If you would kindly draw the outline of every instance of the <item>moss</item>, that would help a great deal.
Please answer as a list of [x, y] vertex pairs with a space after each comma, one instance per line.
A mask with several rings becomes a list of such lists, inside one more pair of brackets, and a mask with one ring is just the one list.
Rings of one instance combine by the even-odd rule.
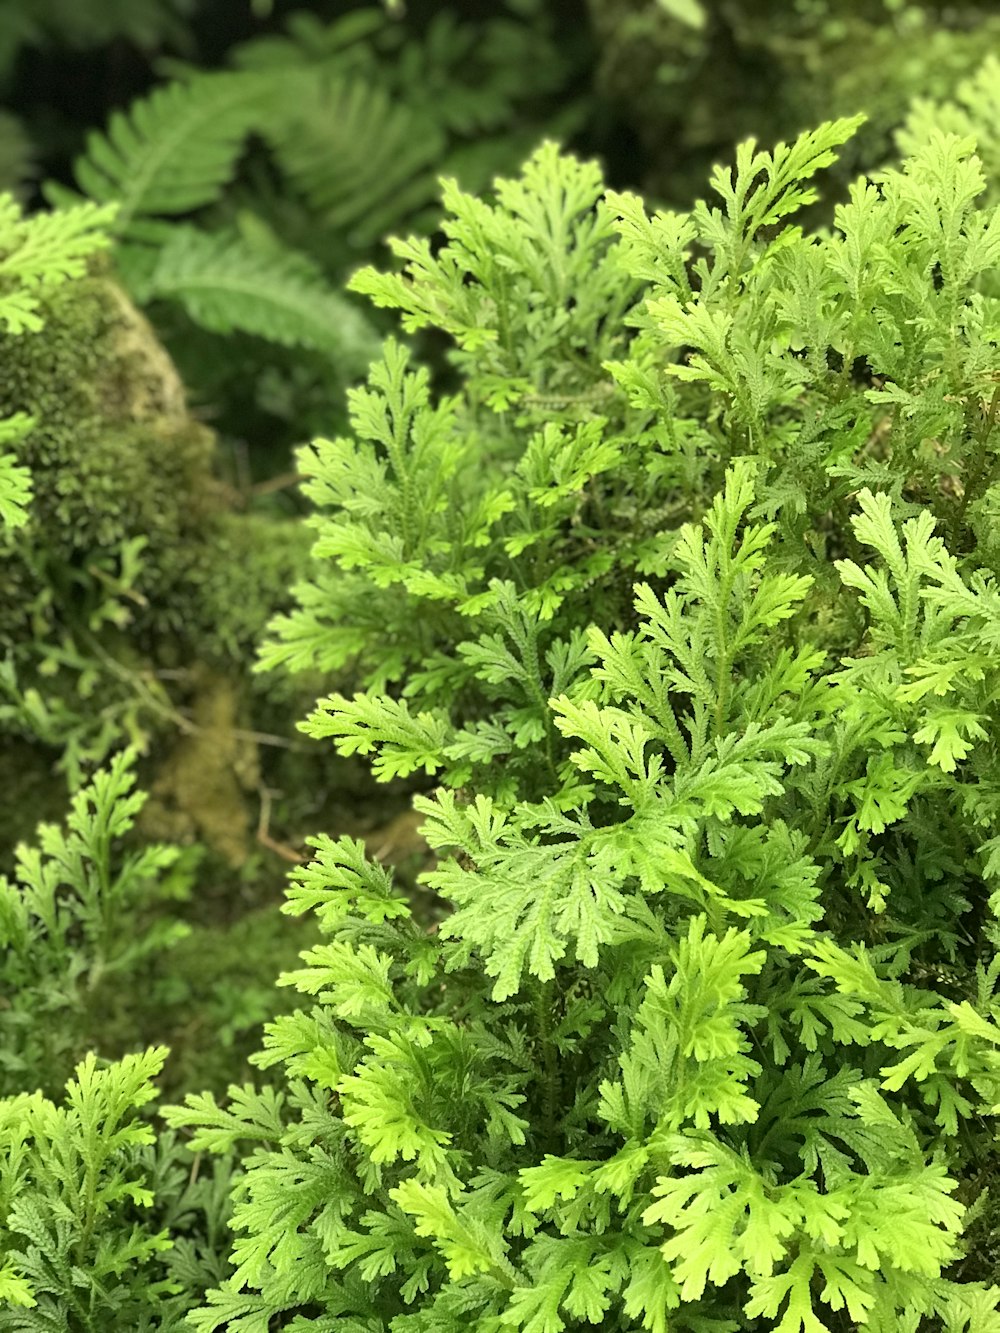
[[870, 121], [841, 155], [834, 174], [843, 180], [879, 164], [892, 153], [891, 131], [900, 124], [914, 95], [949, 97], [961, 79], [976, 69], [1000, 36], [1000, 18], [985, 3], [943, 8], [933, 3], [903, 5], [894, 15], [880, 0], [808, 0], [779, 7], [767, 0], [699, 0], [705, 22], [699, 27], [677, 18], [654, 0], [588, 0], [597, 53], [596, 87], [633, 129], [644, 153], [643, 188], [657, 197], [686, 206], [700, 191], [711, 163], [728, 156], [731, 143], [752, 135], [769, 144], [830, 118], [865, 111]]
[[240, 693], [237, 681], [202, 668], [196, 674], [196, 688], [190, 712], [189, 730], [172, 746], [159, 768], [139, 824], [145, 836], [175, 843], [203, 842], [233, 867], [240, 867], [249, 855], [251, 835], [251, 808], [247, 795], [256, 791], [260, 781], [257, 748], [250, 736], [239, 725]]
[[212, 433], [189, 414], [177, 372], [148, 323], [105, 272], [59, 287], [42, 312], [46, 324], [39, 334], [0, 337], [0, 415], [27, 411], [37, 423], [17, 452], [32, 470], [35, 486], [32, 524], [0, 550], [0, 651], [22, 637], [37, 637], [44, 628], [44, 613], [53, 627], [92, 620], [120, 578], [123, 547], [142, 541], [127, 588], [121, 591], [131, 644], [148, 655], [160, 659], [167, 641], [184, 640], [188, 656], [245, 660], [268, 617], [280, 607], [308, 552], [309, 538], [293, 521], [235, 511], [235, 495], [215, 476], [216, 442]]
[[[37, 422], [18, 452], [33, 470], [35, 490], [32, 523], [0, 546], [0, 663], [9, 658], [16, 678], [9, 705], [0, 693], [0, 788], [18, 791], [18, 819], [0, 825], [0, 849], [33, 834], [38, 818], [59, 819], [65, 811], [66, 786], [53, 775], [59, 764], [74, 783], [126, 737], [144, 749], [139, 784], [151, 794], [138, 826], [143, 838], [206, 847], [205, 892], [197, 910], [207, 920], [228, 922], [272, 890], [284, 846], [300, 847], [305, 834], [385, 797], [357, 767], [295, 737], [288, 720], [307, 711], [320, 685], [252, 673], [257, 642], [269, 617], [288, 606], [290, 589], [303, 572], [313, 536], [302, 524], [279, 514], [247, 512], [217, 477], [214, 435], [188, 413], [176, 371], [147, 323], [104, 271], [57, 290], [44, 313], [47, 324], [40, 335], [1, 339], [0, 414], [27, 410]], [[264, 787], [267, 791], [271, 850], [257, 840]], [[281, 733], [260, 748], [259, 732]], [[37, 691], [38, 709], [22, 706]]]
[[[37, 424], [17, 450], [36, 480], [33, 519], [24, 539], [8, 547], [2, 559], [4, 581], [10, 588], [32, 571], [35, 586], [48, 580], [65, 592], [74, 587], [78, 607], [80, 583], [98, 560], [141, 538], [145, 543], [131, 597], [139, 630], [154, 628], [159, 613], [168, 609], [171, 591], [185, 578], [193, 550], [209, 539], [225, 506], [224, 490], [213, 476], [214, 437], [187, 414], [178, 377], [149, 326], [107, 275], [96, 274], [58, 289], [42, 312], [46, 325], [39, 334], [0, 337], [0, 356], [5, 370], [0, 387], [0, 415], [28, 411]], [[7, 599], [26, 611], [29, 602], [13, 588]], [[14, 633], [7, 610], [7, 635]]]
[[[17, 755], [13, 772], [0, 765], [3, 788], [15, 790], [19, 772], [33, 788], [53, 795], [40, 814], [60, 818], [67, 793], [52, 771], [59, 763], [73, 785], [125, 738], [144, 750], [142, 783], [152, 793], [141, 827], [150, 839], [207, 845], [220, 895], [235, 893], [252, 870], [260, 781], [253, 712], [266, 709], [277, 678], [251, 676], [256, 643], [269, 617], [284, 606], [308, 553], [311, 537], [296, 521], [237, 509], [238, 497], [216, 477], [216, 440], [188, 411], [178, 374], [149, 324], [100, 265], [87, 277], [57, 289], [44, 310], [41, 333], [0, 339], [0, 416], [24, 410], [36, 425], [17, 449], [33, 473], [35, 495], [30, 526], [0, 541], [0, 751]], [[4, 845], [32, 833], [36, 819], [30, 814], [0, 832]]]

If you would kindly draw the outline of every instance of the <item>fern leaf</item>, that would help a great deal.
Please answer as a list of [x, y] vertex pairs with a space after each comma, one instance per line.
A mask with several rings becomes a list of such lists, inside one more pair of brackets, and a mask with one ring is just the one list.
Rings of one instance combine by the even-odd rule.
[[422, 768], [426, 773], [433, 773], [442, 766], [442, 756], [449, 734], [447, 719], [438, 713], [422, 712], [413, 715], [405, 702], [357, 693], [351, 701], [338, 693], [320, 701], [318, 708], [300, 728], [316, 740], [334, 736], [342, 754], [369, 754], [378, 749], [378, 755], [372, 770], [379, 781], [387, 781], [394, 777], [408, 775]]
[[209, 74], [157, 88], [149, 96], [112, 115], [105, 133], [93, 132], [88, 136], [85, 155], [76, 161], [74, 172], [79, 188], [94, 201], [118, 203], [117, 231], [127, 233], [136, 219], [155, 214], [180, 215], [212, 203], [230, 179], [247, 133], [262, 116], [262, 108], [276, 84], [264, 75], [239, 72]]
[[164, 1107], [164, 1117], [172, 1127], [193, 1129], [192, 1150], [213, 1153], [229, 1152], [236, 1143], [257, 1142], [265, 1145], [279, 1141], [284, 1130], [281, 1112], [284, 1099], [282, 1094], [268, 1087], [258, 1092], [250, 1083], [243, 1086], [232, 1085], [227, 1089], [228, 1107], [220, 1107], [213, 1093], [188, 1094], [184, 1106]]
[[208, 234], [190, 226], [173, 229], [149, 279], [147, 297], [177, 300], [195, 322], [214, 332], [227, 333], [238, 330], [287, 346], [306, 347], [349, 362], [351, 369], [360, 370], [377, 350], [376, 338], [364, 315], [304, 266], [300, 256], [288, 251], [263, 253], [232, 232]]
[[277, 117], [264, 131], [288, 180], [330, 227], [346, 231], [351, 243], [362, 247], [379, 238], [387, 229], [432, 200], [437, 190], [433, 166], [442, 159], [445, 144], [440, 127], [427, 120], [414, 125], [412, 108], [393, 100], [388, 91], [369, 80], [330, 78], [297, 95], [293, 113]]
[[88, 257], [108, 244], [106, 230], [115, 216], [115, 209], [88, 204], [22, 218], [19, 207], [10, 195], [0, 194], [0, 327], [14, 335], [40, 330], [42, 322], [38, 312], [41, 294], [69, 279], [80, 277], [85, 271]]
[[[28, 470], [17, 464], [13, 456], [0, 451], [0, 523], [13, 527], [21, 527], [28, 519], [27, 506], [31, 497], [31, 478]], [[32, 425], [31, 419], [21, 412], [5, 420], [0, 420], [0, 449], [5, 444], [13, 443], [23, 438]]]

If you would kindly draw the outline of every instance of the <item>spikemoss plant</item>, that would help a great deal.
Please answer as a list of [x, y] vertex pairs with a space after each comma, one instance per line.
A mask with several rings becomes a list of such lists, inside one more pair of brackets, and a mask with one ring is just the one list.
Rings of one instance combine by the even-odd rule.
[[[234, 1272], [189, 1319], [200, 1333], [269, 1327], [403, 1333], [666, 1329], [987, 1333], [1000, 1327], [1000, 1290], [962, 1237], [992, 1158], [1000, 1081], [996, 899], [996, 584], [981, 564], [971, 514], [994, 472], [1000, 213], [978, 203], [985, 184], [971, 141], [937, 134], [879, 182], [859, 182], [830, 232], [806, 233], [793, 221], [855, 123], [839, 121], [765, 153], [749, 143], [711, 177], [715, 201], [650, 218], [636, 197], [598, 194], [592, 171], [546, 147], [491, 206], [449, 190], [454, 217], [440, 253], [405, 245], [403, 276], [358, 280], [379, 299], [452, 333], [461, 391], [440, 402], [394, 344], [353, 403], [357, 438], [319, 444], [304, 459], [318, 504], [315, 572], [269, 658], [355, 672], [356, 692], [325, 698], [304, 729], [372, 759], [378, 776], [427, 773], [439, 786], [416, 801], [438, 863], [423, 876], [444, 910], [430, 927], [357, 842], [318, 838], [313, 863], [293, 874], [286, 910], [314, 912], [326, 937], [284, 981], [303, 996], [303, 1009], [270, 1024], [257, 1063], [284, 1087], [191, 1098], [166, 1114], [203, 1152], [243, 1150], [246, 1170], [234, 1193]], [[604, 323], [591, 307], [615, 269], [622, 273]]]

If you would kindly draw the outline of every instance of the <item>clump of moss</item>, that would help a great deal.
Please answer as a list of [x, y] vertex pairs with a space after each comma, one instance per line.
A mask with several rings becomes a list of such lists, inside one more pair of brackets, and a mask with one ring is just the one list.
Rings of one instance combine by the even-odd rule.
[[[0, 416], [26, 411], [36, 423], [18, 450], [35, 479], [35, 496], [30, 527], [0, 548], [0, 646], [9, 650], [27, 629], [26, 614], [36, 611], [31, 629], [37, 634], [40, 589], [49, 588], [48, 609], [52, 626], [73, 628], [105, 619], [132, 627], [133, 638], [154, 632], [189, 575], [200, 549], [213, 541], [215, 527], [227, 504], [224, 490], [213, 474], [214, 436], [187, 413], [180, 381], [147, 322], [106, 274], [97, 274], [55, 290], [43, 312], [45, 326], [39, 333], [0, 337]], [[124, 613], [101, 616], [101, 603], [121, 599]], [[130, 568], [115, 570], [115, 557]]]
[[[89, 276], [58, 288], [47, 301], [41, 333], [0, 338], [0, 417], [25, 411], [35, 424], [17, 450], [33, 476], [34, 496], [29, 526], [0, 537], [0, 737], [19, 740], [21, 771], [50, 784], [53, 766], [63, 768], [72, 787], [124, 737], [147, 753], [146, 778], [178, 840], [204, 840], [231, 867], [246, 855], [258, 782], [256, 749], [239, 735], [253, 733], [249, 699], [267, 686], [250, 680], [255, 644], [268, 617], [281, 607], [308, 551], [309, 539], [292, 520], [241, 511], [237, 494], [218, 477], [215, 435], [189, 412], [178, 373], [150, 327], [104, 267], [96, 264]], [[10, 831], [11, 839], [29, 835], [28, 822]]]

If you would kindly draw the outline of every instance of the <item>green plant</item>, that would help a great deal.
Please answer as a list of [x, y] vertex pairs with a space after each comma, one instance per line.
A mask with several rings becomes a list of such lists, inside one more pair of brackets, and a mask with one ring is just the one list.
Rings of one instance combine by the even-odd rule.
[[[96, 1333], [111, 1328], [177, 1330], [198, 1293], [227, 1276], [224, 1230], [233, 1163], [219, 1162], [199, 1180], [178, 1143], [140, 1115], [155, 1094], [152, 1080], [161, 1070], [168, 1050], [156, 1046], [107, 1066], [92, 1051], [132, 1045], [142, 977], [153, 959], [168, 952], [186, 932], [172, 905], [187, 898], [192, 880], [191, 857], [166, 846], [126, 844], [146, 795], [134, 790], [133, 755], [121, 753], [74, 797], [65, 829], [42, 825], [35, 846], [19, 846], [15, 878], [0, 880], [0, 1328], [30, 1332]], [[65, 1098], [59, 1106], [53, 1100], [66, 1082]]]
[[[999, 1292], [940, 1276], [961, 1253], [960, 1177], [987, 1150], [980, 1119], [998, 1098], [995, 957], [952, 998], [905, 976], [928, 943], [949, 955], [955, 926], [971, 908], [947, 881], [893, 886], [890, 913], [866, 913], [831, 845], [834, 832], [848, 861], [858, 848], [892, 881], [901, 848], [950, 808], [960, 837], [970, 826], [942, 789], [947, 756], [923, 751], [929, 722], [892, 731], [851, 673], [823, 682], [820, 653], [790, 646], [786, 629], [809, 586], [768, 559], [774, 529], [745, 522], [753, 497], [752, 469], [737, 463], [703, 524], [683, 529], [671, 562], [679, 581], [664, 595], [639, 588], [639, 628], [612, 641], [592, 630], [599, 698], [552, 701], [582, 784], [572, 778], [543, 802], [509, 806], [483, 795], [465, 806], [446, 790], [422, 805], [431, 845], [457, 852], [426, 879], [453, 908], [436, 935], [427, 935], [388, 880], [348, 841], [321, 843], [315, 864], [294, 878], [287, 910], [315, 909], [328, 942], [304, 954], [305, 967], [283, 979], [319, 1004], [271, 1025], [258, 1064], [285, 1063], [291, 1100], [281, 1126], [258, 1096], [236, 1090], [226, 1110], [199, 1096], [167, 1116], [207, 1152], [262, 1138], [236, 1196], [234, 1274], [192, 1322], [207, 1331], [298, 1309], [354, 1328], [529, 1328], [740, 1328], [739, 1311], [793, 1328], [912, 1328], [935, 1312], [957, 1327], [996, 1328]], [[891, 571], [898, 538], [884, 508], [877, 543]], [[822, 809], [816, 781], [838, 767], [846, 771]], [[940, 552], [919, 523], [907, 531], [910, 546]], [[857, 527], [868, 540], [875, 499]]]
[[60, 1106], [35, 1093], [0, 1100], [0, 1149], [6, 1166], [0, 1186], [0, 1325], [17, 1333], [99, 1333], [110, 1328], [178, 1333], [194, 1293], [226, 1273], [225, 1259], [218, 1251], [227, 1211], [225, 1193], [230, 1181], [223, 1164], [198, 1181], [182, 1162], [180, 1150], [169, 1136], [160, 1136], [140, 1112], [156, 1094], [152, 1083], [166, 1056], [165, 1048], [153, 1048], [102, 1069], [91, 1054], [79, 1064]]
[[[626, 348], [622, 317], [639, 290], [616, 266], [610, 217], [594, 215], [602, 184], [596, 166], [561, 158], [550, 143], [533, 155], [521, 181], [499, 181], [493, 208], [447, 183], [447, 243], [433, 259], [426, 242], [414, 239], [395, 247], [409, 262], [402, 278], [362, 270], [353, 284], [384, 305], [402, 306], [410, 329], [436, 321], [456, 338], [455, 363], [464, 380], [464, 394], [432, 404], [427, 372], [409, 369], [406, 351], [391, 341], [367, 388], [351, 391], [350, 405], [359, 440], [321, 441], [298, 455], [310, 497], [318, 504], [316, 553], [326, 559], [315, 580], [297, 590], [303, 609], [277, 621], [261, 665], [341, 671], [370, 692], [324, 700], [311, 728], [313, 735], [341, 735], [344, 753], [379, 751], [374, 770], [380, 778], [449, 766], [456, 785], [477, 781], [481, 771], [537, 769], [536, 746], [551, 757], [555, 735], [546, 700], [572, 678], [587, 655], [580, 628], [590, 613], [617, 615], [626, 602], [629, 576], [663, 517], [654, 490], [673, 436], [670, 426], [638, 429], [601, 362]], [[386, 702], [382, 690], [403, 683], [403, 697]]]
[[[496, 166], [515, 163], [542, 123], [569, 125], [572, 111], [552, 112], [548, 99], [569, 77], [573, 60], [553, 42], [544, 6], [522, 3], [480, 22], [463, 22], [452, 12], [437, 13], [418, 31], [379, 8], [362, 9], [326, 22], [311, 14], [292, 15], [285, 34], [258, 38], [233, 48], [227, 69], [207, 72], [177, 67], [175, 78], [111, 117], [105, 132], [92, 131], [74, 167], [76, 185], [89, 199], [116, 204], [117, 267], [134, 300], [149, 309], [196, 390], [210, 400], [234, 398], [227, 426], [246, 420], [246, 397], [273, 415], [296, 414], [290, 428], [301, 431], [305, 420], [328, 421], [338, 413], [344, 387], [358, 378], [378, 349], [375, 332], [360, 308], [339, 290], [347, 268], [369, 254], [388, 228], [411, 220], [427, 230], [435, 222], [436, 172], [454, 169], [477, 187]], [[53, 182], [48, 194], [62, 204], [76, 196]]]
[[[460, 117], [500, 131], [521, 107], [539, 12], [479, 29], [439, 16], [413, 44], [364, 10], [332, 26], [304, 18], [212, 75], [190, 73], [116, 118], [78, 168], [81, 188], [119, 209], [9, 218], [0, 394], [10, 443], [0, 473], [4, 547], [5, 727], [64, 746], [77, 791], [65, 830], [46, 824], [0, 891], [4, 1099], [0, 1104], [0, 1328], [93, 1333], [108, 1328], [380, 1333], [694, 1329], [695, 1333], [999, 1333], [994, 1121], [1000, 1098], [998, 727], [997, 441], [1000, 235], [985, 73], [960, 91], [958, 109], [918, 104], [903, 132], [904, 163], [857, 182], [823, 228], [819, 179], [859, 128], [860, 117], [831, 121], [769, 151], [744, 142], [689, 211], [655, 211], [549, 141], [481, 198], [461, 174]], [[186, 964], [165, 948], [181, 932], [157, 904], [189, 893], [190, 867], [162, 845], [114, 851], [139, 812], [126, 753], [85, 785], [87, 766], [158, 710], [186, 732], [160, 774], [181, 783], [207, 840], [205, 774], [259, 780], [252, 758], [235, 754], [238, 685], [225, 673], [278, 601], [258, 680], [291, 698], [303, 674], [323, 695], [301, 729], [412, 793], [430, 851], [413, 893], [351, 838], [319, 837], [292, 876], [284, 910], [316, 922], [282, 1010], [236, 975], [215, 922], [190, 938]], [[174, 300], [175, 329], [272, 335], [296, 361], [355, 355], [369, 327], [362, 315], [344, 344], [324, 287], [395, 215], [415, 223], [391, 273], [363, 267], [351, 287], [448, 350], [436, 376], [395, 338], [349, 398], [351, 433], [301, 450], [315, 547], [290, 613], [279, 604], [297, 562], [298, 529], [263, 513], [232, 513], [212, 474], [211, 438], [182, 411], [178, 382], [148, 330], [90, 254], [115, 226], [121, 270], [144, 299]], [[176, 1008], [239, 1034], [267, 1014], [258, 1082], [189, 1093], [159, 1129], [146, 1114]], [[179, 1031], [181, 1086], [220, 1080], [227, 1057]], [[451, 156], [439, 244], [426, 240], [432, 152]], [[149, 414], [115, 396], [138, 329]], [[714, 33], [715, 6], [660, 3], [694, 43]], [[215, 812], [238, 862], [246, 812], [231, 790]], [[273, 936], [267, 914], [232, 927], [230, 949]], [[137, 447], [152, 429], [171, 441], [169, 477]], [[194, 698], [187, 718], [163, 687], [186, 671]], [[160, 821], [171, 824], [169, 783], [156, 783]], [[50, 1101], [82, 1055], [61, 1107]], [[429, 134], [413, 147], [403, 116]], [[150, 994], [128, 995], [140, 966]], [[81, 708], [67, 678], [94, 692]]]
[[997, 132], [998, 116], [998, 79], [1000, 75], [1000, 63], [995, 55], [990, 55], [975, 72], [959, 83], [947, 99], [936, 99], [926, 95], [915, 98], [903, 125], [898, 129], [895, 137], [898, 148], [904, 154], [910, 154], [937, 131], [975, 139], [977, 154], [983, 163], [987, 189], [991, 196], [996, 189], [1000, 164], [1000, 137]]
[[[649, 218], [635, 197], [612, 193], [592, 212], [599, 184], [590, 170], [546, 147], [490, 207], [449, 188], [448, 244], [436, 255], [408, 243], [403, 277], [361, 276], [360, 287], [453, 335], [459, 392], [436, 404], [395, 343], [352, 403], [358, 439], [318, 444], [306, 458], [318, 504], [315, 577], [269, 651], [272, 661], [353, 672], [363, 691], [326, 698], [304, 729], [373, 758], [383, 780], [426, 770], [441, 786], [415, 801], [438, 861], [422, 877], [439, 906], [426, 918], [352, 839], [317, 839], [313, 863], [293, 873], [286, 911], [314, 912], [325, 937], [284, 980], [307, 1004], [269, 1025], [256, 1063], [286, 1080], [280, 1112], [271, 1087], [189, 1098], [165, 1114], [202, 1151], [246, 1154], [234, 1198], [234, 1272], [189, 1319], [201, 1333], [266, 1326], [402, 1333], [603, 1330], [997, 1330], [1000, 1296], [990, 1264], [962, 1235], [984, 1216], [1000, 1083], [996, 878], [996, 582], [983, 564], [970, 509], [988, 493], [995, 447], [991, 401], [1000, 213], [976, 206], [985, 182], [969, 141], [936, 134], [897, 170], [855, 187], [832, 232], [808, 233], [792, 221], [855, 122], [834, 122], [765, 154], [748, 143], [711, 181], [721, 204]], [[603, 323], [587, 293], [617, 294]], [[531, 281], [538, 252], [561, 281]], [[351, 632], [339, 641], [325, 615], [331, 605]], [[598, 417], [588, 390], [608, 375]]]
[[126, 851], [119, 845], [132, 828], [146, 797], [134, 789], [133, 756], [123, 751], [74, 797], [65, 830], [51, 824], [39, 827], [36, 846], [19, 846], [13, 881], [0, 876], [0, 940], [5, 954], [0, 969], [0, 1034], [0, 1093], [60, 1089], [77, 1060], [115, 1026], [116, 1013], [143, 966], [183, 935], [184, 925], [162, 912], [163, 904], [181, 901], [190, 893], [192, 866], [179, 849], [151, 844]]
[[[858, 124], [843, 120], [768, 154], [741, 147], [735, 185], [720, 167], [712, 179], [723, 206], [647, 217], [638, 197], [610, 192], [605, 211], [591, 212], [602, 187], [595, 171], [540, 150], [520, 182], [501, 182], [493, 209], [449, 185], [448, 244], [435, 256], [417, 239], [395, 246], [408, 265], [400, 277], [362, 270], [354, 284], [419, 328], [433, 318], [454, 337], [463, 395], [430, 405], [426, 379], [406, 373], [405, 358], [392, 344], [369, 389], [350, 398], [360, 441], [323, 442], [299, 455], [317, 515], [318, 576], [297, 591], [302, 610], [278, 621], [262, 664], [350, 671], [366, 692], [325, 700], [309, 725], [317, 736], [334, 735], [347, 753], [377, 748], [379, 774], [451, 771], [455, 786], [482, 780], [481, 765], [517, 762], [517, 750], [558, 743], [545, 702], [587, 659], [581, 633], [589, 617], [612, 628], [629, 618], [628, 586], [637, 574], [662, 573], [672, 519], [700, 505], [734, 455], [752, 452], [768, 474], [762, 505], [827, 600], [836, 585], [828, 557], [852, 547], [847, 500], [865, 485], [883, 487], [912, 506], [929, 504], [958, 543], [971, 539], [969, 524], [993, 484], [996, 340], [986, 285], [1000, 253], [996, 215], [975, 205], [986, 182], [967, 141], [937, 136], [883, 186], [858, 184], [832, 235], [806, 236], [780, 222], [815, 198], [805, 181]], [[399, 679], [403, 696], [385, 699], [384, 686]], [[634, 305], [642, 281], [652, 284], [643, 308]]]

